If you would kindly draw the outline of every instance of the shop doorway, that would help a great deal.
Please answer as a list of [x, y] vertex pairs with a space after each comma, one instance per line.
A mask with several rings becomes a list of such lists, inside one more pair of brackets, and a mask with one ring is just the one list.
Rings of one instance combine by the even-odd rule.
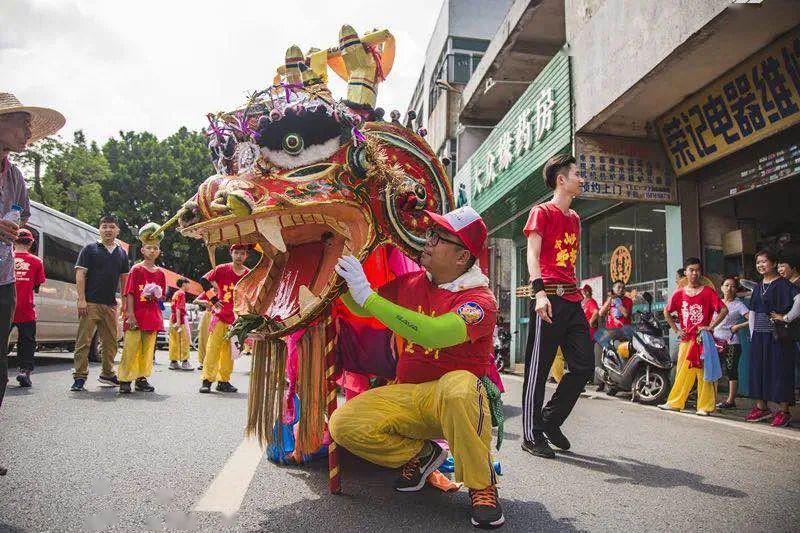
[[701, 208], [701, 232], [706, 270], [717, 285], [724, 275], [736, 275], [746, 279], [757, 280], [758, 276], [755, 270], [755, 254], [762, 249], [769, 248], [780, 254], [800, 255], [800, 181], [800, 177], [794, 177], [749, 191], [743, 194], [715, 202]]

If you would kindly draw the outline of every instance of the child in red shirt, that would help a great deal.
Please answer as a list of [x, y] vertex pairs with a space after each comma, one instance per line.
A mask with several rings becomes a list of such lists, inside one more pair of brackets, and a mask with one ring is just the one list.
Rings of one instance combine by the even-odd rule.
[[189, 346], [190, 342], [189, 329], [189, 325], [186, 313], [186, 293], [181, 287], [189, 281], [184, 278], [180, 278], [176, 284], [178, 289], [173, 295], [171, 299], [170, 332], [169, 330], [169, 356], [170, 362], [169, 369], [174, 370], [180, 370], [191, 371], [194, 369], [189, 362]]
[[202, 384], [199, 393], [210, 393], [212, 382], [217, 381], [216, 391], [235, 393], [238, 389], [230, 383], [230, 378], [233, 368], [230, 340], [225, 337], [229, 328], [235, 321], [233, 293], [236, 285], [250, 270], [243, 264], [247, 257], [249, 246], [241, 244], [236, 244], [230, 247], [232, 262], [219, 265], [207, 274], [200, 280], [205, 291], [212, 290], [216, 294], [208, 299], [213, 305], [213, 315], [203, 363]]
[[30, 375], [34, 368], [34, 358], [36, 343], [36, 314], [34, 302], [34, 294], [46, 280], [42, 261], [36, 255], [29, 253], [34, 241], [31, 231], [24, 228], [19, 231], [14, 245], [16, 305], [13, 322], [18, 331], [17, 352], [19, 360], [19, 371], [16, 378], [21, 388], [32, 386]]
[[123, 295], [127, 300], [124, 341], [121, 360], [118, 371], [120, 385], [119, 394], [131, 393], [131, 382], [135, 381], [135, 390], [150, 393], [156, 389], [148, 382], [147, 377], [151, 375], [157, 332], [163, 328], [163, 320], [159, 302], [164, 296], [166, 289], [166, 278], [164, 272], [154, 264], [160, 253], [158, 241], [151, 239], [143, 239], [141, 251], [144, 260], [131, 267]]
[[[688, 285], [678, 288], [673, 294], [664, 310], [665, 319], [681, 340], [678, 358], [678, 367], [675, 381], [666, 403], [658, 406], [664, 410], [682, 410], [690, 392], [697, 381], [697, 415], [707, 416], [715, 410], [716, 391], [715, 382], [704, 381], [703, 364], [700, 358], [702, 343], [699, 338], [700, 332], [704, 330], [712, 331], [728, 315], [728, 308], [720, 299], [714, 289], [702, 284], [702, 264], [698, 258], [688, 258], [685, 264], [685, 272], [688, 279]], [[680, 320], [680, 328], [676, 324], [671, 313], [677, 313]]]

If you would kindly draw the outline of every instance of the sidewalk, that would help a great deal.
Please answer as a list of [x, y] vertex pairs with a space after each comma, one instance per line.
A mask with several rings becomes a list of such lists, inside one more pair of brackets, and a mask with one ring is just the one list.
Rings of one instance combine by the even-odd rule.
[[[744, 419], [746, 415], [755, 403], [753, 399], [742, 397], [736, 397], [736, 408], [715, 411], [710, 418], [715, 418], [744, 423]], [[800, 405], [795, 405], [790, 407], [790, 411], [792, 415], [792, 424], [787, 428], [774, 428], [777, 430], [788, 430], [800, 434]], [[586, 392], [582, 393], [582, 396], [587, 397], [594, 395], [602, 395], [610, 399], [611, 397], [606, 395], [602, 392], [598, 392], [595, 385], [591, 384], [586, 386]], [[523, 379], [523, 372], [515, 372], [503, 371], [500, 376], [509, 376], [518, 379]], [[693, 398], [691, 395], [687, 405], [688, 409], [683, 409], [682, 413], [692, 413], [694, 407]], [[620, 391], [620, 396], [613, 397], [619, 401], [630, 401], [630, 395]], [[769, 424], [759, 423], [758, 427], [770, 428]], [[556, 384], [548, 382], [546, 386], [554, 388]], [[656, 407], [639, 404], [643, 407], [650, 407], [656, 410]], [[774, 405], [769, 406], [774, 409]]]

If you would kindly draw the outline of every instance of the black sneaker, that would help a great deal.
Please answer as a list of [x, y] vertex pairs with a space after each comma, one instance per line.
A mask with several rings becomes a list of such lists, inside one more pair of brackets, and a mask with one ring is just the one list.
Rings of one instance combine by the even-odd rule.
[[153, 392], [155, 389], [147, 380], [146, 378], [138, 378], [135, 383], [135, 390], [142, 392]]
[[736, 407], [736, 406], [735, 402], [729, 402], [725, 401], [716, 404], [716, 408], [719, 409], [731, 409]]
[[121, 394], [131, 394], [132, 392], [131, 386], [131, 382], [120, 382], [119, 386], [119, 390], [118, 393]]
[[537, 433], [534, 436], [534, 442], [524, 440], [521, 447], [525, 451], [533, 455], [545, 458], [555, 458], [555, 452], [549, 445], [543, 433]]
[[427, 477], [434, 471], [440, 467], [448, 457], [448, 452], [436, 443], [430, 440], [433, 450], [429, 457], [423, 460], [416, 456], [413, 458], [402, 467], [400, 476], [396, 480], [394, 484], [395, 491], [408, 492], [419, 491], [425, 485]]
[[32, 384], [29, 374], [26, 372], [20, 372], [16, 377], [20, 387], [25, 388], [31, 388]]
[[99, 376], [98, 381], [102, 384], [108, 386], [119, 386], [120, 383], [116, 375], [112, 375], [107, 377], [105, 376]]
[[73, 384], [70, 389], [71, 391], [76, 392], [84, 391], [85, 390], [84, 386], [86, 381], [85, 378], [76, 378]]
[[503, 525], [505, 520], [498, 497], [496, 485], [491, 485], [481, 490], [469, 489], [471, 504], [471, 522], [473, 526], [483, 529], [494, 529]]
[[228, 382], [218, 382], [216, 388], [217, 392], [230, 393], [234, 393], [238, 392], [238, 389]]
[[211, 392], [211, 388], [212, 382], [207, 380], [203, 380], [201, 388], [199, 390], [200, 393], [209, 393]]
[[565, 451], [570, 449], [570, 442], [560, 429], [560, 428], [555, 426], [545, 425], [544, 428], [544, 432], [549, 442], [558, 448]]

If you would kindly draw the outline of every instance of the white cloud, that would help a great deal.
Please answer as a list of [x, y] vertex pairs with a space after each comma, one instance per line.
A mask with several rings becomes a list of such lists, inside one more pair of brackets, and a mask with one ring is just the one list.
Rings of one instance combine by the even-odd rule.
[[[288, 0], [283, 2], [246, 0], [209, 1], [143, 0], [132, 2], [117, 0], [4, 0], [0, 18], [0, 69], [4, 74], [0, 91], [10, 91], [27, 104], [53, 107], [63, 112], [68, 122], [62, 134], [68, 138], [75, 129], [83, 129], [89, 139], [102, 141], [122, 130], [148, 130], [163, 138], [182, 126], [196, 129], [204, 126], [206, 112], [229, 109], [243, 102], [246, 94], [270, 84], [288, 46], [296, 43], [303, 49], [336, 46], [340, 26], [348, 22], [362, 34], [373, 28], [389, 28], [398, 40], [395, 65], [387, 81], [380, 86], [378, 104], [388, 109], [402, 109], [407, 105], [423, 64], [425, 48], [441, 4], [433, 0], [348, 0], [341, 2]], [[337, 80], [329, 83], [336, 96], [344, 96], [345, 85]]]

